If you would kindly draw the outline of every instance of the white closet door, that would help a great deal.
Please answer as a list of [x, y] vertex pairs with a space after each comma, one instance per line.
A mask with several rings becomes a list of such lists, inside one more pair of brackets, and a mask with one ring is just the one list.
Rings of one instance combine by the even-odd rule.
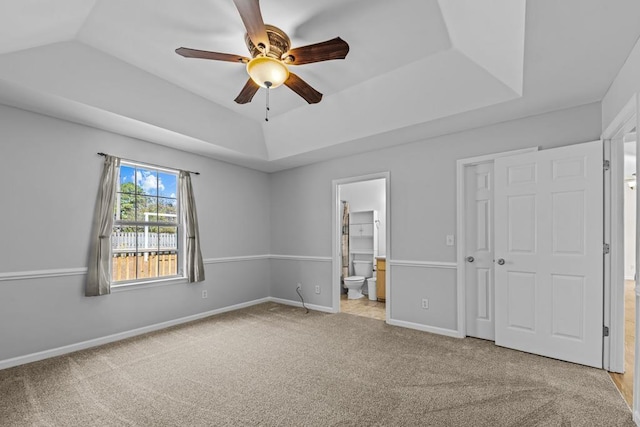
[[466, 240], [465, 244], [467, 251], [465, 274], [466, 292], [466, 334], [470, 336], [494, 341], [495, 334], [494, 315], [494, 273], [493, 252], [494, 248], [493, 211], [493, 162], [465, 167], [465, 180]]
[[603, 164], [602, 143], [598, 141], [497, 159], [494, 166], [495, 182], [495, 298], [496, 344], [549, 357], [596, 367], [602, 368], [603, 320]]

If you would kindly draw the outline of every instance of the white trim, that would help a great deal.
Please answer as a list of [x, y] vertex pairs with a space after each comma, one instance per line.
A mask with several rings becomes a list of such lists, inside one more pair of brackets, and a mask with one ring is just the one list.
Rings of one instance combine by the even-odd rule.
[[457, 276], [456, 280], [457, 300], [457, 332], [462, 337], [466, 336], [466, 285], [465, 281], [466, 273], [465, 269], [466, 247], [466, 230], [465, 226], [466, 212], [464, 208], [465, 200], [465, 167], [485, 163], [492, 163], [497, 158], [539, 151], [539, 147], [527, 148], [457, 160], [456, 167], [456, 194], [457, 212], [456, 216], [457, 252]]
[[[619, 189], [614, 186], [615, 179], [618, 174], [617, 144], [608, 139], [603, 141], [603, 161], [610, 161], [610, 170], [603, 170], [603, 243], [614, 244], [615, 239], [612, 239], [611, 234], [617, 234], [616, 229], [619, 226], [623, 226], [623, 224], [613, 224], [611, 216], [616, 210], [611, 207], [617, 203], [617, 193]], [[618, 337], [617, 328], [612, 327], [611, 311], [612, 301], [617, 299], [612, 292], [611, 283], [617, 282], [610, 279], [616, 270], [614, 260], [618, 251], [614, 250], [611, 253], [603, 255], [603, 326], [608, 326], [610, 329], [610, 337], [603, 337], [602, 342], [602, 368], [611, 371], [616, 363], [617, 357], [614, 356], [616, 346], [611, 345]]]
[[[608, 126], [602, 135], [602, 140], [612, 140], [629, 132], [635, 127], [637, 132], [640, 127], [640, 96], [636, 92]], [[636, 310], [635, 321], [635, 337], [633, 387], [633, 396], [632, 407], [633, 419], [636, 425], [640, 425], [640, 393], [636, 391], [640, 390], [640, 339], [640, 310]], [[617, 280], [624, 275], [624, 271], [614, 271], [619, 269], [611, 268], [610, 274], [605, 276], [605, 296], [608, 292], [610, 296], [609, 306], [611, 319], [621, 319], [620, 299], [624, 306], [624, 297], [612, 293], [614, 286], [611, 286], [612, 280]], [[612, 252], [621, 251], [620, 240], [624, 238], [617, 233], [611, 235], [610, 247]], [[608, 351], [611, 359], [616, 352], [624, 351], [621, 342], [610, 339]], [[638, 261], [640, 261], [640, 239], [636, 239], [636, 269], [635, 276], [638, 276]], [[612, 204], [610, 220], [619, 216], [620, 203]], [[640, 290], [638, 280], [635, 284], [635, 301], [636, 307], [640, 305]], [[640, 227], [640, 209], [636, 209], [636, 228]], [[636, 192], [636, 206], [640, 206], [640, 192]], [[636, 155], [636, 162], [640, 165], [640, 150]], [[622, 328], [622, 325], [616, 325], [617, 329]], [[624, 334], [621, 338], [624, 342]], [[614, 157], [612, 163], [616, 162]]]
[[[391, 196], [390, 171], [332, 180], [331, 188], [332, 192], [332, 212], [333, 210], [331, 231], [332, 239], [332, 310], [337, 314], [340, 310], [340, 294], [341, 290], [340, 278], [341, 274], [340, 243], [338, 236], [340, 232], [340, 226], [342, 214], [340, 207], [340, 199], [339, 186], [345, 184], [381, 179], [385, 179], [385, 188], [386, 234], [385, 257], [390, 260], [391, 254]], [[386, 284], [385, 288], [386, 302], [385, 306], [387, 319], [391, 317], [390, 269], [386, 269], [385, 274], [385, 280]]]
[[[281, 304], [286, 305], [297, 307], [303, 307], [302, 303], [299, 301], [290, 300], [286, 299], [272, 297], [268, 297], [267, 300], [268, 301]], [[323, 306], [312, 304], [305, 303], [304, 305], [311, 310], [323, 312], [328, 313], [336, 313], [332, 307]]]
[[250, 261], [267, 259], [271, 258], [271, 255], [265, 254], [261, 255], [237, 256], [227, 257], [211, 258], [203, 259], [203, 264], [211, 264], [231, 262]]
[[604, 325], [610, 327], [610, 336], [603, 339], [603, 368], [613, 372], [624, 372], [624, 350], [625, 346], [624, 325], [624, 293], [619, 286], [613, 286], [628, 278], [624, 277], [624, 224], [621, 220], [623, 216], [623, 200], [624, 196], [622, 188], [623, 177], [623, 136], [633, 130], [637, 123], [636, 111], [637, 95], [633, 95], [629, 101], [601, 135], [605, 143], [605, 153], [610, 152], [610, 171], [605, 176], [605, 241], [610, 244], [610, 254], [605, 259], [604, 290], [605, 305]]
[[156, 287], [167, 286], [171, 285], [184, 284], [188, 283], [187, 278], [185, 277], [171, 277], [167, 278], [163, 278], [151, 279], [147, 281], [134, 282], [124, 283], [119, 282], [119, 283], [111, 285], [111, 294], [126, 291], [144, 289]]
[[622, 141], [622, 135], [603, 140], [605, 159], [610, 161], [610, 169], [604, 173], [604, 241], [610, 245], [610, 253], [604, 256], [604, 281], [603, 285], [604, 299], [604, 313], [603, 324], [609, 327], [610, 332], [609, 336], [603, 338], [603, 368], [612, 372], [624, 373], [625, 344], [624, 317], [624, 238], [623, 204], [624, 198], [624, 165]]
[[424, 325], [416, 323], [399, 320], [391, 319], [387, 319], [386, 323], [392, 326], [397, 326], [431, 333], [441, 335], [457, 338], [464, 338], [464, 335], [462, 335], [456, 330], [449, 329], [432, 326]]
[[387, 260], [387, 263], [392, 266], [418, 267], [427, 268], [453, 269], [456, 269], [458, 264], [455, 262], [428, 261], [401, 260]]
[[8, 281], [30, 279], [37, 279], [69, 276], [84, 275], [88, 272], [86, 267], [82, 267], [80, 268], [52, 269], [48, 270], [21, 271], [0, 273], [0, 281]]
[[285, 255], [281, 255], [273, 254], [268, 256], [270, 259], [281, 260], [289, 260], [304, 261], [327, 262], [331, 262], [332, 258], [328, 256], [305, 256]]
[[[0, 282], [30, 279], [44, 279], [58, 277], [84, 275], [88, 272], [86, 267], [81, 267], [77, 268], [48, 269], [28, 271], [17, 271], [0, 273]], [[203, 259], [203, 264], [207, 265], [212, 264], [249, 261], [275, 259], [329, 262], [333, 259], [331, 257], [311, 256], [279, 255], [275, 254], [263, 254], [256, 255], [210, 258]], [[141, 283], [135, 282], [124, 284], [112, 285], [112, 288], [132, 288], [149, 287], [163, 280], [153, 280], [155, 281]], [[183, 282], [185, 279], [181, 277], [172, 277], [165, 280], [167, 282]], [[163, 283], [167, 285], [172, 283]]]
[[636, 105], [638, 101], [638, 95], [634, 94], [609, 125], [602, 134], [601, 139], [613, 139], [617, 134], [630, 132], [636, 124], [633, 120], [636, 114]]
[[77, 351], [110, 343], [177, 325], [197, 320], [211, 316], [248, 307], [270, 301], [272, 300], [268, 297], [221, 308], [151, 325], [106, 336], [43, 351], [0, 361], [0, 370], [53, 357], [59, 356]]

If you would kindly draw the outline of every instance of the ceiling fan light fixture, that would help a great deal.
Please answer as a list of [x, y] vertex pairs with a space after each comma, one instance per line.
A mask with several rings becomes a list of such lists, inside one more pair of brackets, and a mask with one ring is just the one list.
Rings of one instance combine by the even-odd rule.
[[271, 82], [270, 89], [276, 88], [283, 84], [289, 76], [289, 71], [286, 65], [281, 61], [274, 58], [264, 56], [260, 56], [252, 59], [248, 62], [246, 68], [249, 75], [256, 84], [264, 88], [268, 88], [267, 82]]

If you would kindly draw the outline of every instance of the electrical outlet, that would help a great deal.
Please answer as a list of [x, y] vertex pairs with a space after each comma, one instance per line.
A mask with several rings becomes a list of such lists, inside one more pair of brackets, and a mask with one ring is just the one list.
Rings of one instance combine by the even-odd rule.
[[315, 287], [315, 292], [316, 294], [320, 294], [320, 287], [321, 286], [317, 285]]
[[422, 299], [422, 308], [424, 309], [428, 309], [429, 307], [429, 300], [425, 298], [426, 299]]
[[455, 242], [455, 240], [454, 235], [447, 235], [446, 238], [446, 245], [449, 246], [454, 246]]
[[303, 290], [302, 289], [302, 284], [300, 283], [298, 283], [296, 289], [299, 291]]
[[202, 290], [202, 298], [204, 299], [208, 298], [208, 295], [207, 290]]

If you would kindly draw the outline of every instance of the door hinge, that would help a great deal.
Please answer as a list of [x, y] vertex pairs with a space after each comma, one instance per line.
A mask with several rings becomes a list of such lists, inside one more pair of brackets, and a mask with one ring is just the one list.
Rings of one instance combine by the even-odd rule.
[[604, 171], [608, 171], [610, 168], [610, 160], [604, 160], [603, 163], [603, 167]]
[[609, 327], [607, 326], [603, 326], [603, 335], [604, 337], [608, 337], [609, 335]]
[[603, 253], [605, 254], [609, 254], [610, 252], [610, 245], [605, 243], [604, 245], [603, 243]]

